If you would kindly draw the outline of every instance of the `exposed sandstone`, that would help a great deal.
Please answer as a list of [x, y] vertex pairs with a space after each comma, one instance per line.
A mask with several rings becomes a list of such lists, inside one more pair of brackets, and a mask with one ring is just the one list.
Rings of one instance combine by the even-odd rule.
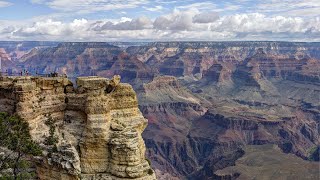
[[[319, 97], [319, 75], [320, 43], [262, 42], [157, 42], [155, 43], [133, 43], [131, 47], [123, 46], [128, 54], [123, 53], [124, 49], [118, 47], [109, 46], [105, 43], [61, 43], [61, 45], [43, 50], [35, 49], [22, 58], [16, 66], [28, 68], [29, 72], [35, 74], [35, 70], [41, 73], [47, 73], [55, 69], [60, 73], [66, 73], [70, 78], [82, 75], [92, 75], [97, 74], [101, 76], [110, 77], [114, 74], [121, 74], [123, 82], [130, 82], [138, 93], [140, 109], [149, 121], [149, 126], [144, 132], [144, 136], [147, 146], [147, 155], [152, 162], [154, 168], [161, 171], [158, 178], [167, 172], [174, 176], [181, 174], [181, 177], [190, 176], [196, 179], [206, 179], [213, 175], [212, 171], [231, 165], [235, 160], [234, 151], [243, 146], [250, 144], [258, 144], [271, 143], [277, 144], [287, 153], [292, 153], [306, 159], [310, 156], [308, 150], [319, 144]], [[65, 90], [69, 95], [65, 121], [64, 127], [71, 135], [65, 133], [65, 137], [76, 146], [82, 137], [83, 128], [87, 118], [83, 105], [87, 99], [78, 97], [87, 95], [73, 92], [83, 92], [68, 85]], [[122, 123], [113, 123], [109, 126], [115, 131], [122, 131], [126, 126]], [[13, 102], [6, 99], [0, 99], [4, 107], [14, 108], [14, 106], [5, 106]], [[111, 87], [107, 92], [117, 93]], [[170, 75], [175, 77], [158, 77], [163, 75]], [[170, 179], [164, 175], [163, 179]], [[206, 109], [211, 110], [204, 114]]]
[[[0, 111], [18, 114], [30, 124], [32, 137], [41, 144], [45, 149], [43, 156], [35, 159], [38, 177], [45, 180], [50, 179], [111, 179], [140, 179], [147, 180], [156, 179], [155, 174], [145, 157], [145, 145], [141, 135], [147, 124], [147, 120], [142, 115], [138, 108], [138, 104], [135, 92], [129, 84], [124, 84], [120, 83], [120, 76], [115, 76], [113, 80], [97, 77], [81, 77], [77, 79], [78, 88], [74, 88], [72, 84], [68, 79], [61, 77], [50, 78], [28, 77], [1, 77], [0, 82], [0, 96], [1, 102]], [[58, 136], [58, 142], [55, 146], [44, 145], [44, 140], [49, 134], [48, 132], [49, 128], [45, 122], [50, 118], [54, 119], [55, 136]]]

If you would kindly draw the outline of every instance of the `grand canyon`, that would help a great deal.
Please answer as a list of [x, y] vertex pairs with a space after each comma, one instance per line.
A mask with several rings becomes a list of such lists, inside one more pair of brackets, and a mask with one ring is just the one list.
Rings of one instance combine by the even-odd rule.
[[[0, 87], [0, 112], [16, 112], [31, 122], [39, 121], [40, 112], [49, 111], [57, 118], [70, 120], [79, 119], [79, 121], [66, 125], [61, 133], [70, 134], [73, 150], [84, 149], [91, 152], [95, 148], [90, 141], [90, 128], [81, 123], [84, 117], [90, 114], [96, 123], [101, 123], [101, 117], [94, 115], [99, 107], [108, 107], [105, 113], [113, 115], [115, 124], [107, 135], [108, 139], [99, 135], [97, 142], [104, 142], [119, 138], [110, 142], [119, 143], [111, 146], [111, 153], [116, 152], [112, 147], [121, 146], [123, 139], [116, 136], [127, 138], [132, 136], [132, 142], [139, 141], [135, 148], [142, 154], [135, 154], [138, 169], [133, 169], [123, 178], [155, 178], [153, 171], [158, 179], [271, 179], [319, 179], [320, 124], [320, 43], [302, 42], [255, 41], [189, 42], [185, 41], [169, 42], [76, 42], [0, 41], [1, 70], [3, 78]], [[13, 87], [20, 82], [37, 84], [43, 91], [34, 90], [32, 97], [36, 98], [39, 103], [23, 102], [15, 109], [9, 97]], [[91, 178], [92, 170], [97, 168], [89, 155], [76, 170], [81, 171], [83, 177]], [[108, 91], [106, 86], [118, 76], [122, 77], [119, 90]], [[102, 158], [108, 154], [103, 143], [96, 147], [96, 155]], [[55, 73], [69, 79], [65, 85], [63, 80], [42, 80]], [[91, 98], [89, 91], [102, 93], [92, 97], [82, 109], [84, 94]], [[113, 164], [115, 169], [109, 173], [122, 177], [121, 168]], [[134, 120], [123, 130], [119, 121], [128, 122], [130, 117]], [[36, 139], [41, 139], [41, 127], [33, 132]], [[93, 123], [96, 127], [90, 127], [105, 133], [105, 127]], [[37, 171], [45, 175], [45, 167]], [[145, 118], [149, 122], [144, 132]], [[143, 159], [144, 150], [149, 163]], [[65, 104], [62, 111], [59, 103]], [[28, 109], [26, 114], [21, 106]], [[89, 168], [84, 163], [92, 163]], [[105, 92], [99, 92], [104, 87]], [[104, 104], [103, 99], [110, 104]], [[43, 105], [47, 110], [41, 109]]]

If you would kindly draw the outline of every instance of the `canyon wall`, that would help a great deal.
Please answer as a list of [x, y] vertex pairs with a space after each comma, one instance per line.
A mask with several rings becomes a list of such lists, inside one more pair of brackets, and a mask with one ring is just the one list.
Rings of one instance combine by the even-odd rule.
[[[143, 133], [143, 137], [146, 143], [146, 154], [159, 177], [165, 179], [185, 178], [194, 179], [209, 179], [215, 177], [215, 171], [233, 165], [239, 157], [243, 155], [245, 147], [249, 145], [276, 144], [283, 152], [294, 154], [296, 158], [307, 160], [317, 156], [315, 149], [319, 149], [320, 138], [320, 102], [319, 98], [320, 86], [320, 43], [286, 42], [164, 42], [123, 44], [119, 43], [71, 43], [65, 42], [53, 47], [33, 49], [11, 64], [21, 69], [25, 69], [32, 73], [50, 73], [55, 71], [61, 74], [66, 74], [74, 83], [77, 76], [97, 75], [110, 78], [115, 74], [120, 74], [123, 82], [127, 82], [131, 84], [136, 92], [139, 100], [139, 108], [142, 113], [149, 121], [149, 125]], [[72, 125], [83, 129], [81, 122], [87, 120], [86, 113], [78, 113], [72, 110], [67, 110], [64, 117], [77, 117], [78, 121], [73, 121]], [[77, 134], [74, 139], [81, 139], [82, 135]], [[69, 102], [74, 101], [68, 97]], [[10, 103], [7, 99], [5, 103]]]
[[[77, 89], [67, 78], [61, 77], [12, 77], [2, 76], [0, 80], [0, 111], [17, 114], [29, 123], [31, 130], [31, 134], [34, 140], [41, 144], [44, 149], [43, 156], [35, 158], [36, 170], [37, 174], [40, 179], [46, 180], [89, 179], [156, 179], [154, 171], [151, 168], [149, 162], [145, 157], [145, 145], [143, 140], [141, 134], [147, 125], [147, 121], [142, 115], [138, 107], [138, 103], [135, 92], [129, 84], [120, 83], [120, 76], [115, 76], [111, 81], [105, 78], [95, 77], [79, 77], [77, 80]], [[55, 144], [50, 144], [46, 143], [46, 139], [50, 136], [49, 131], [50, 128], [54, 128], [54, 135], [57, 140]]]

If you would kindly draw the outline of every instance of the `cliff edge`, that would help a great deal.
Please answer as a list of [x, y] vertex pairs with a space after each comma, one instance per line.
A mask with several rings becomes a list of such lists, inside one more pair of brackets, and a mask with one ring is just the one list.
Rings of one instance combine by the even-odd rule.
[[76, 89], [71, 82], [67, 78], [61, 77], [0, 77], [0, 111], [18, 115], [29, 123], [32, 137], [44, 148], [43, 156], [35, 158], [36, 166], [36, 171], [39, 178], [45, 180], [61, 179], [65, 180], [72, 179], [106, 179], [110, 180], [127, 179], [152, 180], [156, 179], [154, 171], [151, 169], [149, 161], [145, 157], [145, 145], [141, 135], [147, 124], [147, 120], [142, 115], [138, 107], [138, 103], [135, 92], [129, 84], [120, 83], [120, 76], [116, 76], [111, 80], [99, 77], [78, 77]]

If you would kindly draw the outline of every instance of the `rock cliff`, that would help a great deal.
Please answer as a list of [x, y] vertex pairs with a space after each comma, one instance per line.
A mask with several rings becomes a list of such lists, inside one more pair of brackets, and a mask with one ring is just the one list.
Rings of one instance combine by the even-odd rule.
[[[12, 61], [18, 69], [27, 69], [31, 74], [56, 72], [67, 74], [69, 78], [80, 76], [97, 75], [110, 78], [115, 74], [120, 74], [123, 82], [129, 82], [136, 91], [139, 101], [139, 107], [144, 116], [149, 120], [149, 125], [143, 134], [147, 149], [146, 154], [149, 158], [159, 178], [166, 179], [184, 178], [195, 179], [209, 179], [214, 177], [215, 171], [235, 164], [237, 158], [241, 157], [244, 153], [243, 149], [249, 145], [276, 144], [283, 152], [295, 154], [305, 160], [318, 158], [309, 158], [318, 155], [311, 150], [319, 148], [320, 140], [319, 136], [320, 110], [319, 96], [320, 88], [320, 43], [286, 42], [156, 42], [154, 43], [112, 43], [64, 43], [46, 48], [35, 48], [17, 61]], [[80, 100], [78, 95], [75, 99], [68, 98], [68, 109], [64, 116], [67, 122], [71, 121], [69, 129], [85, 128], [82, 122], [86, 122], [87, 114], [70, 109]], [[78, 143], [84, 135], [71, 130], [73, 142]], [[10, 55], [12, 51], [4, 46], [6, 53]], [[113, 93], [111, 87], [106, 91]], [[3, 102], [10, 103], [7, 99]]]
[[[138, 103], [135, 92], [129, 84], [120, 83], [120, 76], [114, 76], [113, 80], [97, 77], [78, 77], [76, 89], [67, 78], [59, 77], [1, 77], [0, 82], [0, 111], [18, 114], [30, 124], [32, 137], [45, 149], [42, 157], [35, 157], [36, 171], [39, 178], [45, 180], [61, 179], [65, 180], [72, 179], [132, 179], [147, 180], [156, 179], [154, 171], [151, 168], [149, 162], [145, 157], [145, 145], [141, 135], [147, 124], [147, 120], [142, 115], [138, 107]], [[49, 144], [46, 141], [50, 135], [48, 130], [54, 127], [54, 133], [55, 143]]]

